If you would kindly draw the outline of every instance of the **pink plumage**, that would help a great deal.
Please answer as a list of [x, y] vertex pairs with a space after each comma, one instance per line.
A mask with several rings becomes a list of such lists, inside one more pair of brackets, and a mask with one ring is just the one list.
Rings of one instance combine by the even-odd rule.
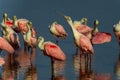
[[56, 29], [58, 33], [62, 36], [64, 37], [61, 38], [66, 38], [64, 36], [67, 36], [67, 34], [62, 25], [56, 23], [55, 26]]
[[83, 51], [83, 52], [87, 52], [94, 53], [94, 51], [90, 41], [87, 37], [83, 36], [82, 35], [79, 39], [79, 44], [81, 48]]
[[46, 42], [48, 43], [45, 43], [44, 49], [45, 47], [44, 54], [46, 55], [54, 58], [60, 60], [65, 60], [66, 58], [65, 54], [64, 53], [61, 49], [60, 47], [55, 44], [51, 42]]
[[111, 40], [111, 34], [109, 33], [102, 32], [98, 32], [94, 35], [96, 36], [93, 36], [92, 40], [92, 44], [100, 44], [108, 42], [112, 41]]
[[14, 51], [13, 47], [9, 44], [7, 40], [1, 37], [0, 38], [0, 49], [4, 50], [12, 54], [14, 53]]
[[81, 24], [81, 26], [80, 24], [77, 28], [76, 26], [77, 31], [83, 34], [88, 33], [86, 32], [91, 32], [92, 30], [93, 29], [89, 27], [89, 26]]

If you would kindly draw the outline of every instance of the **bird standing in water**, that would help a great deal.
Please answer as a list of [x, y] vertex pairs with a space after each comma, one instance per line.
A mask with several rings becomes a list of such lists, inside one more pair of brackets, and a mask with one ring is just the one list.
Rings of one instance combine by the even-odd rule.
[[32, 51], [33, 48], [36, 48], [36, 44], [37, 40], [36, 35], [35, 37], [33, 36], [32, 27], [32, 22], [28, 22], [27, 24], [28, 32], [24, 33], [23, 32], [24, 45], [24, 49], [26, 52], [26, 47], [28, 48], [28, 52], [30, 47]]
[[1, 24], [3, 36], [12, 46], [14, 49], [18, 49], [20, 46], [20, 42], [18, 34], [10, 27], [9, 28], [6, 24], [5, 25], [3, 21]]
[[[72, 21], [72, 19], [69, 16], [64, 16], [65, 19], [66, 19], [72, 30], [74, 36], [74, 40], [77, 47], [80, 49], [81, 53], [80, 53], [80, 57], [81, 57], [82, 53], [84, 56], [85, 57], [85, 64], [88, 65], [88, 64], [91, 65], [91, 57], [94, 54], [94, 50], [92, 45], [90, 39], [81, 33], [79, 32], [75, 28]], [[90, 59], [90, 63], [88, 63], [88, 58]], [[87, 69], [88, 66], [86, 66], [86, 68], [85, 69]], [[88, 57], [89, 55], [90, 57]], [[81, 58], [80, 58], [81, 59]], [[87, 70], [86, 70], [87, 71]]]
[[60, 38], [65, 39], [67, 35], [67, 33], [63, 27], [63, 26], [57, 23], [58, 22], [53, 22], [51, 26], [49, 26], [49, 28], [50, 32], [54, 35], [56, 39], [56, 43], [58, 44], [58, 37], [62, 37]]

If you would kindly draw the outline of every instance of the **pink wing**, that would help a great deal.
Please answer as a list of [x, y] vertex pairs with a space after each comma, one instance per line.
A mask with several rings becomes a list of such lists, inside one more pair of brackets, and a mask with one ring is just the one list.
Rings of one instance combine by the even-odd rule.
[[88, 52], [94, 53], [93, 47], [90, 41], [87, 37], [83, 36], [81, 36], [79, 40], [80, 47], [81, 47], [83, 51]]
[[100, 44], [108, 42], [112, 41], [111, 40], [111, 35], [112, 34], [103, 32], [100, 32], [96, 33], [96, 34], [92, 39], [92, 44]]
[[7, 40], [1, 37], [0, 38], [0, 49], [4, 50], [12, 54], [13, 52], [14, 54], [14, 51], [13, 47], [9, 44]]
[[45, 44], [45, 52], [47, 53], [43, 53], [46, 55], [54, 58], [60, 60], [65, 60], [66, 58], [65, 54], [64, 53], [61, 49], [60, 47], [55, 44], [51, 42], [49, 42]]
[[66, 31], [64, 30], [63, 26], [62, 26], [59, 24], [55, 24], [55, 27], [58, 32], [59, 33], [63, 35], [67, 35]]
[[81, 33], [84, 34], [88, 32], [91, 32], [92, 30], [93, 29], [86, 25], [81, 25], [83, 24], [79, 25], [76, 29]]

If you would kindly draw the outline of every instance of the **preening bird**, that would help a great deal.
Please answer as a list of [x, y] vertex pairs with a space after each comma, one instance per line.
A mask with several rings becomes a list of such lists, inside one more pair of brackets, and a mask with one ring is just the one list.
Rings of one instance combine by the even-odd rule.
[[58, 43], [58, 37], [62, 37], [60, 38], [65, 39], [67, 35], [67, 33], [62, 25], [58, 24], [56, 21], [51, 24], [53, 25], [49, 25], [49, 29], [52, 34], [53, 34], [56, 39], [56, 43]]
[[84, 52], [82, 53], [86, 52], [84, 53], [89, 53], [93, 54], [94, 52], [94, 50], [91, 43], [90, 39], [88, 38], [84, 35], [76, 30], [73, 24], [72, 19], [68, 16], [64, 16], [70, 26], [72, 30], [74, 35], [74, 39], [77, 47], [80, 47], [78, 48]]
[[92, 34], [92, 28], [88, 26], [87, 25], [87, 18], [82, 18], [81, 21], [75, 21], [74, 20], [73, 25], [77, 31], [83, 34], [89, 38], [90, 40], [92, 36], [91, 32]]
[[32, 22], [28, 22], [27, 24], [28, 32], [24, 33], [23, 32], [24, 45], [25, 51], [27, 46], [29, 48], [27, 49], [32, 48], [36, 48], [36, 44], [37, 40], [36, 36], [33, 36], [34, 33], [32, 31]]
[[66, 56], [62, 50], [59, 46], [55, 44], [50, 41], [48, 41], [44, 42], [44, 39], [41, 35], [38, 39], [38, 46], [40, 49], [44, 54], [45, 55], [46, 55], [54, 59], [61, 60], [63, 61], [66, 60]]
[[5, 25], [3, 21], [1, 24], [3, 36], [12, 46], [14, 49], [18, 49], [20, 46], [20, 42], [18, 34], [10, 27], [9, 28], [6, 24]]

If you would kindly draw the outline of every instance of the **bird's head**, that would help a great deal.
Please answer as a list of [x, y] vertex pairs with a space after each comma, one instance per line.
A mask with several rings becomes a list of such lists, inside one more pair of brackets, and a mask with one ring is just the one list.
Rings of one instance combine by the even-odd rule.
[[116, 32], [120, 31], [120, 20], [117, 24], [113, 25], [113, 31]]
[[96, 19], [94, 22], [94, 28], [92, 32], [92, 35], [95, 35], [98, 31], [99, 33], [99, 31], [97, 27], [99, 23], [98, 19], [97, 21]]
[[39, 43], [45, 39], [41, 36], [39, 38], [38, 36], [37, 42]]
[[96, 26], [97, 27], [99, 23], [99, 21], [97, 20], [94, 21], [94, 26]]
[[67, 21], [71, 21], [71, 17], [67, 16], [64, 15], [64, 17]]
[[38, 37], [37, 41], [38, 43], [38, 47], [41, 49], [39, 50], [44, 50], [44, 45], [43, 41], [44, 43], [44, 39], [41, 35], [40, 37]]
[[81, 21], [82, 22], [80, 23], [87, 24], [88, 21], [87, 18], [82, 18]]
[[30, 20], [27, 24], [29, 25], [30, 29], [32, 29], [32, 22]]
[[3, 16], [5, 19], [7, 17], [7, 13], [4, 13]]

